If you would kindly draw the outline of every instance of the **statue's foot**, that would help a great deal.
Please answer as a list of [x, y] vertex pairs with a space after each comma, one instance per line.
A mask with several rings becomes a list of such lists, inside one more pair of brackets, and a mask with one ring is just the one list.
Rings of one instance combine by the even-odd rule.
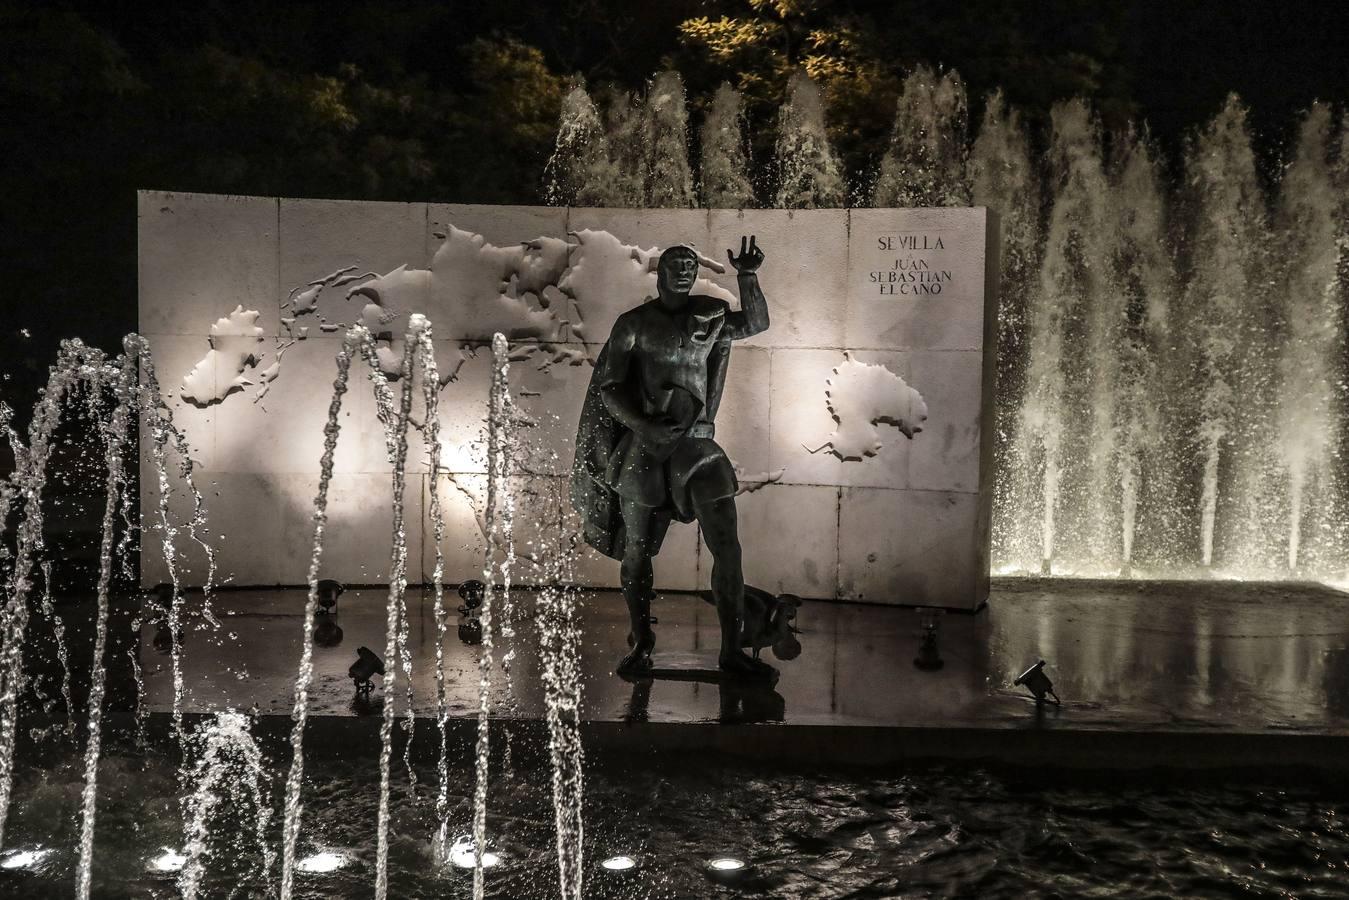
[[617, 668], [618, 673], [624, 675], [641, 674], [649, 671], [652, 667], [651, 654], [656, 642], [654, 633], [649, 627], [639, 636], [630, 631], [628, 637], [629, 653], [623, 657]]
[[[653, 648], [655, 641], [654, 631], [650, 626], [658, 623], [658, 619], [652, 616], [648, 616], [644, 618], [645, 626], [641, 631], [649, 641]], [[627, 647], [632, 648], [636, 647], [637, 639], [635, 633], [630, 630], [627, 635]]]
[[741, 650], [737, 649], [733, 651], [723, 651], [719, 658], [719, 668], [724, 672], [758, 678], [770, 678], [777, 674], [775, 668], [768, 664], [753, 658]]
[[621, 659], [617, 667], [618, 675], [639, 675], [650, 671], [652, 667], [652, 662], [649, 648], [643, 651], [635, 647]]

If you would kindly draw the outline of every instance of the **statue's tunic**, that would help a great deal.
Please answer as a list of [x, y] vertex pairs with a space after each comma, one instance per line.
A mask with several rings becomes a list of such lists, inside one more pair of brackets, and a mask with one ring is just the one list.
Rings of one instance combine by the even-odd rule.
[[[688, 522], [695, 518], [690, 486], [696, 481], [700, 501], [708, 501], [733, 496], [738, 488], [732, 465], [721, 447], [713, 440], [715, 415], [720, 401], [734, 328], [727, 328], [729, 305], [719, 298], [692, 295], [684, 308], [673, 312], [654, 300], [621, 314], [596, 363], [581, 416], [572, 485], [573, 502], [584, 519], [586, 541], [610, 557], [622, 559], [624, 542], [618, 496], [652, 509], [652, 553], [657, 550], [671, 519]], [[618, 423], [604, 403], [605, 390], [628, 391], [632, 404], [645, 418], [674, 420], [681, 426], [675, 439], [656, 443]]]

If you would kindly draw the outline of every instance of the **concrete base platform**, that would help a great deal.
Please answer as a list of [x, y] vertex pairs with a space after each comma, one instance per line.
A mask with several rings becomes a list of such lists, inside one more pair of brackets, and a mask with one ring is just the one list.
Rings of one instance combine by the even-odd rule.
[[[1019, 579], [998, 581], [988, 607], [975, 615], [944, 615], [938, 645], [946, 665], [935, 673], [914, 667], [922, 631], [917, 612], [889, 607], [807, 602], [798, 614], [803, 653], [789, 663], [771, 659], [782, 674], [776, 686], [619, 678], [612, 670], [626, 648], [627, 618], [621, 595], [606, 592], [586, 596], [581, 615], [585, 734], [596, 747], [628, 752], [704, 749], [807, 762], [882, 763], [914, 759], [989, 759], [1031, 766], [1079, 766], [1092, 768], [1302, 766], [1339, 771], [1349, 768], [1349, 599], [1337, 591], [1310, 585], [1195, 582], [1087, 582]], [[300, 648], [304, 591], [229, 591], [214, 598], [221, 629], [189, 628], [182, 659], [188, 713], [205, 714], [228, 708], [258, 711], [262, 729], [287, 733]], [[385, 687], [379, 686], [370, 704], [356, 703], [347, 670], [362, 645], [385, 657], [385, 590], [349, 590], [340, 603], [341, 645], [315, 649], [309, 746], [322, 746], [325, 731], [336, 728], [349, 741], [376, 740]], [[514, 596], [515, 649], [508, 683], [498, 676], [493, 697], [494, 714], [528, 734], [544, 712], [532, 593]], [[718, 645], [716, 612], [696, 596], [665, 596], [656, 602], [658, 651], [702, 655]], [[428, 591], [409, 593], [412, 706], [419, 716], [434, 712], [435, 628]], [[471, 728], [477, 707], [479, 648], [458, 642], [453, 613], [443, 645], [453, 732]], [[148, 628], [141, 647], [149, 703], [156, 712], [168, 712], [172, 698], [169, 658], [154, 651]], [[1011, 680], [1040, 657], [1063, 706], [1039, 707]], [[401, 671], [392, 688], [400, 717], [408, 703]]]

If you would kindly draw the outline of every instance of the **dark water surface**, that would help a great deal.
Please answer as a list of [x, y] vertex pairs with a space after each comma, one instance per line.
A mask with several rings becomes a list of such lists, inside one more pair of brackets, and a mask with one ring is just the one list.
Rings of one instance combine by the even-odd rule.
[[[1011, 897], [1347, 897], [1349, 791], [1304, 786], [1210, 783], [1109, 778], [1057, 786], [1052, 779], [973, 769], [890, 771], [789, 771], [723, 759], [649, 757], [642, 766], [590, 763], [586, 798], [587, 898], [700, 898], [742, 896], [786, 898]], [[111, 756], [101, 766], [95, 892], [100, 897], [176, 897], [173, 876], [146, 872], [147, 861], [183, 844], [176, 774], [164, 757]], [[52, 751], [17, 771], [17, 794], [0, 863], [0, 897], [64, 897], [73, 894], [81, 768], [73, 754]], [[298, 896], [320, 899], [373, 896], [378, 760], [313, 759], [308, 765], [301, 856], [329, 848], [347, 856], [344, 869], [300, 875]], [[557, 896], [548, 770], [523, 764], [496, 778], [488, 828], [504, 862], [489, 872], [489, 896], [517, 900]], [[472, 892], [469, 873], [437, 866], [430, 851], [435, 819], [435, 767], [418, 766], [415, 791], [400, 762], [393, 776], [390, 897], [465, 898]], [[256, 875], [260, 858], [251, 828], [252, 804], [241, 795], [221, 797], [203, 897], [274, 897]], [[470, 830], [471, 765], [456, 764], [450, 796], [456, 833]], [[716, 885], [703, 872], [708, 859], [735, 855], [752, 865], [737, 885]], [[285, 767], [273, 766], [271, 840], [276, 847]], [[640, 868], [625, 876], [602, 871], [598, 861], [618, 853], [634, 856]], [[33, 867], [3, 868], [15, 848], [54, 850]]]

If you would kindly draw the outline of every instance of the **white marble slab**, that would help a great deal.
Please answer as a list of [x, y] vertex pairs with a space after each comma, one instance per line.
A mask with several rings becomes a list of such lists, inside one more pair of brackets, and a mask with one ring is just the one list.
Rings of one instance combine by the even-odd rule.
[[[723, 272], [704, 267], [700, 289], [738, 305], [738, 286], [725, 254], [745, 234], [756, 235], [767, 257], [761, 277], [773, 319], [769, 332], [735, 346], [717, 421], [717, 437], [745, 480], [776, 481], [738, 499], [747, 579], [764, 588], [816, 597], [846, 596], [887, 603], [939, 603], [968, 608], [982, 600], [989, 489], [985, 290], [986, 210], [631, 210], [286, 200], [145, 192], [140, 195], [141, 331], [151, 335], [166, 396], [188, 434], [198, 466], [225, 479], [216, 517], [233, 545], [226, 558], [240, 584], [302, 583], [307, 575], [309, 516], [342, 330], [319, 330], [318, 311], [331, 323], [358, 320], [396, 333], [388, 349], [396, 359], [410, 312], [431, 317], [439, 371], [455, 376], [438, 394], [444, 469], [457, 480], [440, 484], [448, 522], [446, 581], [458, 581], [481, 569], [483, 549], [473, 498], [483, 491], [491, 332], [511, 334], [511, 387], [520, 489], [516, 534], [527, 558], [565, 543], [574, 530], [567, 491], [576, 426], [592, 366], [618, 315], [655, 293], [655, 254], [674, 243], [691, 243]], [[389, 459], [365, 362], [354, 359], [335, 462], [334, 498], [364, 508], [342, 519], [331, 563], [351, 580], [376, 581], [387, 569]], [[899, 379], [923, 396], [929, 417], [911, 441], [886, 420], [875, 423], [875, 450], [843, 461], [827, 444], [842, 425], [856, 426], [856, 410], [841, 424], [826, 383], [849, 358], [887, 370], [871, 384], [882, 420], [905, 404]], [[182, 402], [181, 380], [209, 350], [208, 328], [238, 305], [258, 310], [265, 337], [244, 388], [205, 408]], [[655, 566], [658, 588], [689, 591], [709, 583], [711, 562], [694, 526], [674, 525]], [[259, 400], [259, 382], [281, 345], [280, 307], [294, 288], [329, 277], [314, 314], [296, 318], [309, 337], [286, 348], [277, 376]], [[416, 427], [409, 434], [408, 465], [417, 500], [414, 581], [431, 574], [425, 481], [429, 453]], [[575, 560], [574, 578], [585, 585], [618, 586], [618, 564], [586, 550]], [[420, 375], [413, 381], [413, 420], [425, 421]], [[523, 582], [545, 577], [524, 558], [517, 572]], [[376, 274], [364, 282], [330, 283], [352, 265], [348, 275]], [[371, 285], [346, 300], [350, 286]]]
[[758, 278], [770, 306], [770, 329], [746, 341], [749, 345], [768, 347], [838, 347], [843, 345], [847, 295], [846, 284], [849, 244], [847, 210], [711, 210], [709, 226], [713, 257], [728, 264], [726, 272], [711, 279], [739, 298], [735, 269], [727, 262], [726, 249], [739, 253], [741, 236], [754, 235], [766, 258]]
[[138, 194], [139, 331], [146, 334], [205, 335], [212, 324], [238, 306], [261, 312], [258, 323], [269, 334], [276, 335], [280, 326], [278, 304], [278, 200], [271, 198], [143, 191]]
[[[981, 432], [981, 417], [983, 408], [982, 351], [923, 351], [908, 353], [909, 383], [922, 392], [928, 406], [928, 418], [921, 433], [915, 436], [909, 448], [907, 487], [920, 489], [977, 492], [980, 488], [980, 446], [985, 437]], [[985, 439], [991, 441], [995, 438], [990, 433]]]
[[840, 595], [848, 599], [894, 605], [931, 605], [971, 609], [979, 587], [977, 536], [980, 530], [980, 498], [977, 494], [909, 490], [897, 491], [875, 488], [846, 488], [842, 491], [839, 522]]
[[[338, 345], [333, 341], [306, 340], [289, 347], [283, 355], [280, 374], [264, 398], [256, 401], [253, 389], [230, 397], [217, 407], [215, 467], [221, 471], [240, 472], [316, 474], [324, 451], [324, 433], [337, 374]], [[351, 362], [347, 392], [342, 396], [341, 428], [334, 460], [334, 471], [349, 473], [388, 471], [383, 454], [383, 432], [374, 412], [373, 390], [368, 380], [368, 366], [358, 358]]]
[[[745, 582], [774, 593], [791, 593], [810, 598], [832, 598], [837, 594], [838, 574], [838, 487], [770, 484], [757, 490], [741, 494], [736, 500]], [[699, 566], [701, 587], [710, 587], [710, 563]]]
[[985, 321], [985, 257], [986, 209], [855, 209], [850, 211], [850, 252], [847, 277], [848, 296], [845, 337], [846, 346], [856, 349], [979, 349], [983, 344]]
[[[333, 578], [347, 584], [386, 584], [389, 579], [393, 555], [393, 486], [390, 473], [336, 473], [330, 483], [320, 577]], [[285, 575], [302, 566], [306, 580], [313, 543], [313, 504], [318, 488], [318, 478], [304, 474], [283, 474], [275, 477], [283, 502], [284, 534], [280, 543], [280, 569]], [[423, 530], [423, 476], [410, 472], [404, 488], [404, 531], [408, 548], [407, 579], [414, 583], [421, 581]]]
[[[312, 283], [349, 268], [348, 276], [390, 272], [402, 266], [425, 269], [429, 262], [426, 204], [365, 201], [282, 199], [280, 203], [280, 293], [276, 302], [283, 304], [310, 288]], [[322, 331], [318, 317], [322, 315], [328, 322], [350, 326], [361, 319], [364, 298], [346, 299], [350, 285], [330, 285], [323, 287], [315, 298], [316, 312], [296, 316], [293, 307], [284, 309], [282, 315], [295, 317], [297, 327], [308, 327], [308, 338], [341, 339], [342, 331]], [[414, 295], [405, 298], [413, 312], [423, 312], [427, 298]]]
[[736, 345], [731, 352], [725, 387], [715, 421], [716, 440], [742, 472], [750, 474], [762, 473], [769, 468], [766, 451], [770, 438], [770, 405], [764, 402], [770, 391], [770, 352], [760, 348]]

